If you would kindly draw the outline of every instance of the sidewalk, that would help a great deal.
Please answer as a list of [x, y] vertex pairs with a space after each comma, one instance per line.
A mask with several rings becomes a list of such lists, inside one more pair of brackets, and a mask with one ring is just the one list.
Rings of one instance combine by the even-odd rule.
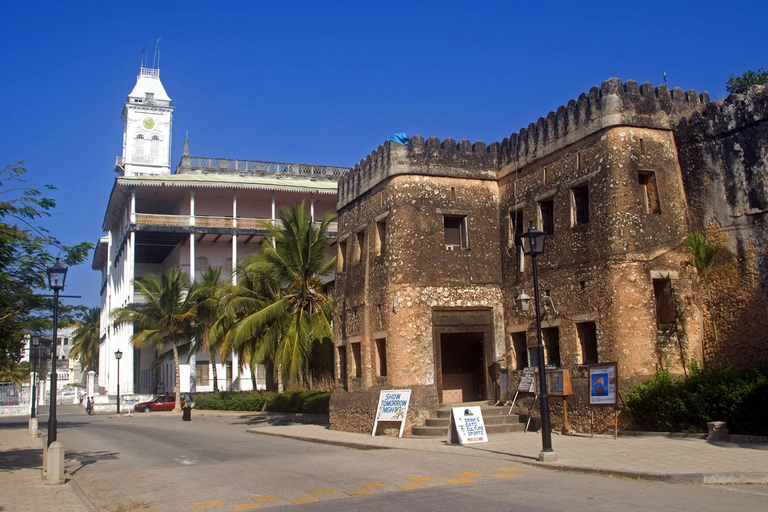
[[445, 438], [403, 438], [378, 436], [374, 438], [367, 434], [333, 431], [322, 425], [304, 424], [270, 425], [266, 423], [247, 430], [251, 433], [277, 436], [363, 449], [404, 449], [456, 453], [461, 450], [472, 452], [488, 452], [505, 455], [518, 462], [550, 469], [642, 479], [682, 484], [748, 484], [768, 484], [768, 444], [740, 444], [724, 442], [711, 442], [703, 439], [654, 436], [621, 436], [617, 439], [610, 435], [552, 435], [552, 445], [559, 459], [555, 462], [541, 462], [537, 460], [541, 447], [541, 435], [537, 433], [521, 433], [489, 434], [489, 442], [461, 446], [449, 444]]
[[57, 512], [90, 512], [95, 510], [80, 498], [74, 484], [69, 476], [65, 474], [66, 483], [62, 485], [46, 485], [41, 478], [42, 458], [42, 438], [29, 438], [29, 431], [25, 428], [1, 428], [0, 433], [0, 510], [19, 512], [37, 512], [45, 510], [54, 510], [54, 505]]

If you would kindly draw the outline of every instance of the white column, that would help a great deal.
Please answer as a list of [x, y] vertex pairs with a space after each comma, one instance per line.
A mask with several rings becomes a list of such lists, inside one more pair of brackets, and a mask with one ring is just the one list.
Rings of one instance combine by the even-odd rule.
[[227, 384], [228, 389], [236, 390], [240, 390], [239, 379], [239, 360], [237, 355], [234, 350], [231, 352], [232, 356], [232, 381]]
[[276, 218], [276, 204], [275, 195], [274, 191], [272, 191], [271, 196], [271, 219], [274, 221]]
[[190, 209], [189, 220], [189, 225], [194, 227], [195, 223], [195, 191], [194, 189], [190, 189], [190, 203], [189, 205]]
[[315, 220], [315, 215], [314, 206], [315, 202], [314, 193], [311, 193], [310, 198], [310, 205], [311, 221], [314, 222]]
[[[232, 274], [231, 279], [232, 285], [237, 285], [237, 235], [233, 233], [232, 242], [232, 256], [231, 254], [232, 262]], [[237, 197], [236, 190], [233, 190], [233, 227], [237, 229]]]
[[189, 256], [190, 260], [189, 269], [189, 276], [190, 282], [195, 280], [195, 234], [191, 232], [190, 237], [190, 247]]
[[131, 188], [130, 212], [129, 215], [131, 225], [136, 223], [136, 198], [135, 189]]

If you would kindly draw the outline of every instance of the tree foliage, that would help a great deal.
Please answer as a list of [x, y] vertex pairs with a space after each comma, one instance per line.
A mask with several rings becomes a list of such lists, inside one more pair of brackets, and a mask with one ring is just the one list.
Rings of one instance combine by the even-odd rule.
[[746, 71], [740, 76], [730, 76], [726, 84], [726, 88], [729, 93], [746, 94], [752, 85], [764, 85], [768, 84], [768, 71], [766, 71], [761, 67], [757, 72], [750, 70]]
[[55, 200], [44, 195], [43, 191], [56, 190], [51, 184], [41, 188], [25, 186], [24, 177], [27, 171], [22, 162], [5, 166], [0, 172], [0, 362], [9, 359], [16, 361], [20, 358], [25, 332], [42, 332], [50, 327], [50, 312], [52, 308], [52, 300], [34, 295], [34, 291], [46, 288], [46, 270], [59, 255], [66, 266], [76, 265], [84, 261], [94, 244], [83, 242], [71, 247], [63, 245], [39, 224], [40, 219], [51, 216], [56, 205]]

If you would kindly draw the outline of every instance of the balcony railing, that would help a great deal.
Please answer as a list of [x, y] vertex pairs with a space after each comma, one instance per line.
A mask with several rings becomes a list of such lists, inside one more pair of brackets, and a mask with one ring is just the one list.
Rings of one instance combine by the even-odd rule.
[[[146, 226], [162, 226], [175, 227], [190, 226], [190, 217], [187, 215], [176, 215], [158, 214], [136, 213], [136, 224]], [[233, 217], [215, 216], [198, 216], [194, 217], [195, 227], [234, 228]], [[237, 229], [264, 229], [265, 225], [275, 222], [280, 222], [269, 219], [243, 218], [237, 218]], [[338, 227], [337, 222], [333, 222], [328, 225], [328, 232], [333, 233], [337, 233]]]
[[288, 174], [310, 176], [328, 176], [339, 177], [350, 170], [346, 167], [328, 166], [305, 164], [260, 161], [199, 157], [189, 156], [187, 162], [183, 161], [178, 170], [204, 172], [234, 172], [244, 174], [252, 173], [257, 174], [271, 173], [278, 174]]

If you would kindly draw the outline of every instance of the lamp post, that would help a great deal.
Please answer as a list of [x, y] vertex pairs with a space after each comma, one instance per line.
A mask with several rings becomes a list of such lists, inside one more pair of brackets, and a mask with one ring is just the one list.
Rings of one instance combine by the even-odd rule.
[[534, 228], [531, 221], [528, 231], [520, 235], [524, 254], [531, 256], [534, 288], [535, 310], [537, 337], [538, 368], [539, 378], [539, 396], [542, 430], [542, 450], [538, 457], [540, 461], [552, 461], [557, 460], [557, 454], [552, 450], [549, 400], [546, 379], [546, 369], [544, 359], [544, 349], [542, 339], [539, 286], [537, 271], [537, 256], [543, 253], [545, 233]]
[[37, 376], [37, 368], [39, 356], [40, 335], [33, 335], [30, 340], [32, 348], [31, 353], [31, 360], [33, 372], [33, 377], [31, 395], [31, 404], [32, 402], [30, 418], [36, 418], [37, 386], [36, 388]]
[[51, 375], [50, 404], [48, 426], [48, 446], [56, 441], [57, 431], [56, 403], [57, 393], [57, 375], [56, 360], [57, 352], [56, 348], [58, 324], [58, 309], [59, 293], [64, 287], [68, 269], [60, 264], [60, 259], [57, 258], [56, 263], [47, 269], [49, 287], [54, 291], [53, 320], [53, 337], [51, 351], [51, 358], [52, 364]]
[[117, 361], [117, 414], [120, 415], [120, 375], [119, 366], [120, 360], [123, 354], [119, 349], [115, 353], [115, 357]]

